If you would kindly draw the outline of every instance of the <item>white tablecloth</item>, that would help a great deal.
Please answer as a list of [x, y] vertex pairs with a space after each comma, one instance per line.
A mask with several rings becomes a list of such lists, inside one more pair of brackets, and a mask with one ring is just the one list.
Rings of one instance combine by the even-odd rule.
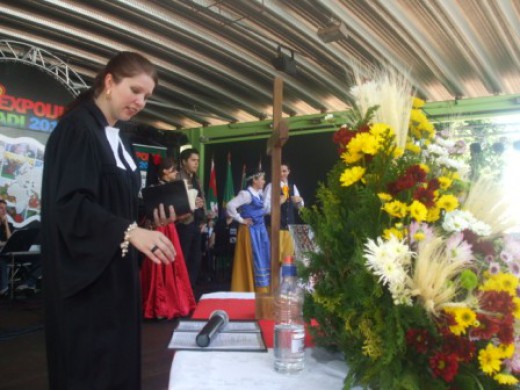
[[169, 390], [176, 390], [296, 390], [343, 389], [343, 381], [348, 371], [344, 361], [340, 360], [337, 355], [330, 354], [320, 348], [307, 348], [305, 354], [305, 367], [303, 371], [297, 374], [290, 375], [277, 373], [273, 367], [274, 358], [272, 348], [267, 353], [257, 352], [216, 352], [182, 351], [176, 352], [170, 372]]
[[[322, 389], [331, 390], [343, 388], [343, 381], [348, 372], [348, 368], [338, 354], [331, 354], [321, 348], [305, 348], [305, 367], [303, 371], [297, 374], [290, 375], [277, 373], [274, 369], [274, 358], [272, 348], [266, 352], [180, 351], [175, 352], [170, 373], [169, 390], [315, 390]], [[201, 299], [254, 299], [254, 293], [222, 292], [202, 295]]]

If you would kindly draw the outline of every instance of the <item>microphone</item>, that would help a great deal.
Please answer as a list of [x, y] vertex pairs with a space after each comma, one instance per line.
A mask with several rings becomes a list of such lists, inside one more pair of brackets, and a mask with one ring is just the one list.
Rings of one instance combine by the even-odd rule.
[[211, 314], [207, 323], [201, 330], [196, 337], [196, 344], [200, 347], [206, 347], [211, 343], [212, 338], [216, 337], [216, 333], [222, 329], [229, 321], [229, 317], [225, 310], [214, 310]]

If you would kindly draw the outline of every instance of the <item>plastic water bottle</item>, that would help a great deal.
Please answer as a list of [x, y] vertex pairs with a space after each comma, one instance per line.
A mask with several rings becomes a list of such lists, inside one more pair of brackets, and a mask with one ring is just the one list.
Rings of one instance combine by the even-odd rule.
[[303, 290], [298, 284], [298, 280], [296, 274], [296, 267], [290, 255], [284, 261], [282, 268], [282, 278], [279, 291], [276, 297], [275, 306], [276, 314], [274, 332], [274, 367], [277, 372], [290, 374], [297, 373], [303, 370], [304, 366], [304, 345], [305, 331], [303, 317]]

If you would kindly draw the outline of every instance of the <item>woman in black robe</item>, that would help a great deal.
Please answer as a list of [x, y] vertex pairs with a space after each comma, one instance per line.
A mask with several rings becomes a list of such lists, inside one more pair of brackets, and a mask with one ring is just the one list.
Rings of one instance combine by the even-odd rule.
[[69, 389], [140, 389], [140, 322], [141, 318], [137, 253], [136, 248], [157, 264], [172, 262], [176, 252], [170, 241], [162, 233], [139, 228], [134, 222], [137, 217], [137, 197], [140, 185], [139, 173], [129, 151], [130, 147], [119, 133], [120, 121], [128, 120], [142, 109], [157, 83], [156, 69], [149, 61], [137, 53], [121, 52], [110, 60], [103, 71], [96, 77], [93, 87], [74, 102], [69, 111], [63, 116], [50, 137], [45, 150], [42, 196], [42, 248], [44, 295], [46, 320], [45, 325], [50, 388], [54, 390]]

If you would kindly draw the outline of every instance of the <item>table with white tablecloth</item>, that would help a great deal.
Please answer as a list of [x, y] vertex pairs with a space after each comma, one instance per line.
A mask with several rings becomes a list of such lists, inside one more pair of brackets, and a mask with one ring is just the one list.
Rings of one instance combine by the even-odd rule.
[[[170, 373], [169, 390], [176, 390], [283, 390], [295, 389], [300, 390], [331, 389], [342, 389], [344, 379], [348, 371], [346, 366], [340, 355], [328, 352], [321, 348], [311, 347], [306, 347], [305, 356], [305, 367], [303, 371], [297, 374], [279, 374], [274, 369], [274, 360], [272, 346], [272, 339], [274, 322], [269, 320], [259, 320], [269, 352], [184, 351], [177, 351], [174, 356]], [[227, 310], [230, 319], [254, 320], [254, 293], [235, 293], [225, 292], [221, 293], [204, 294], [201, 298], [194, 313], [193, 318], [207, 319], [213, 310]], [[305, 344], [312, 345], [309, 337]]]

